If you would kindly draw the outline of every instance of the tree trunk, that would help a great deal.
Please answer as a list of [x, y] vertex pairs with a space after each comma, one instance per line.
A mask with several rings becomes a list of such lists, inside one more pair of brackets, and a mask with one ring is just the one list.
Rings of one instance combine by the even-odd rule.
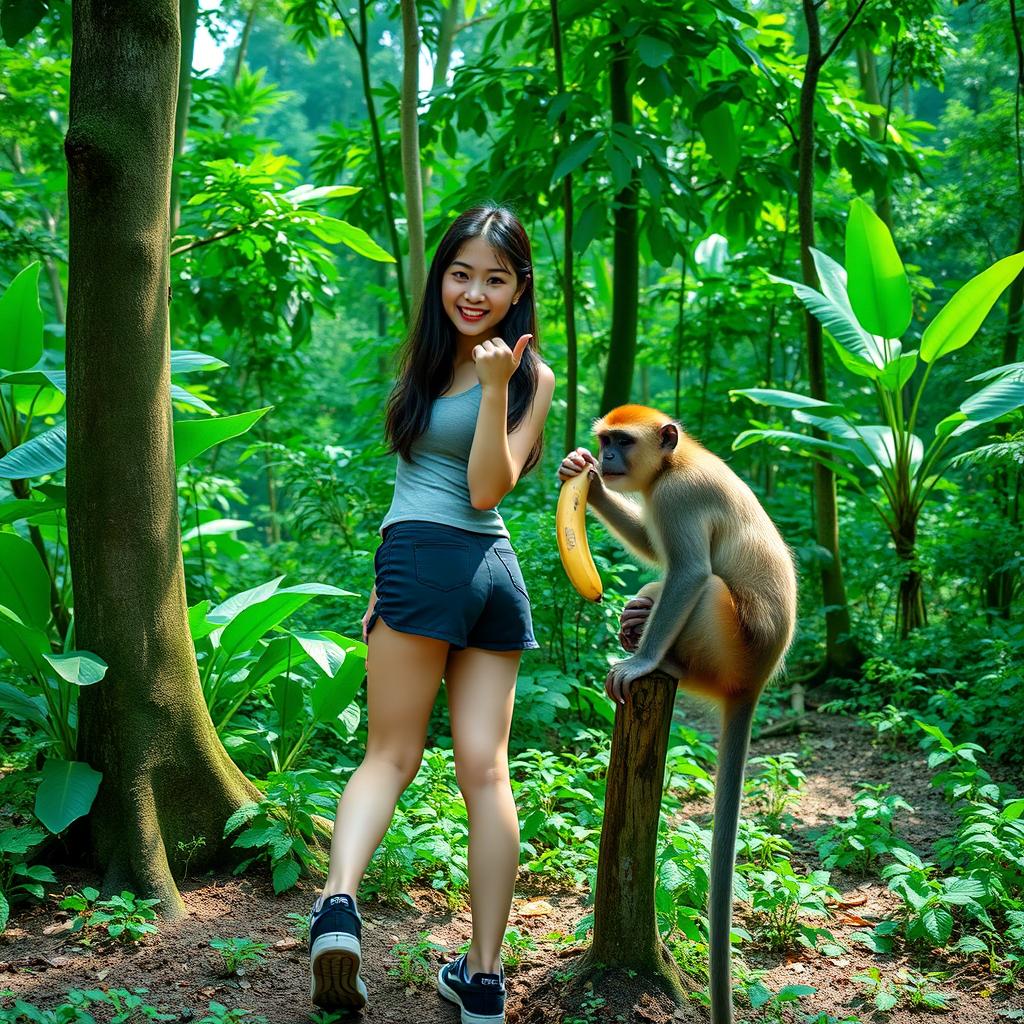
[[629, 704], [616, 707], [608, 772], [595, 892], [593, 944], [581, 962], [581, 971], [588, 972], [604, 967], [636, 971], [681, 1002], [685, 1000], [678, 967], [659, 936], [655, 907], [656, 851], [665, 764], [677, 683], [667, 675], [655, 674], [632, 683]]
[[[867, 43], [861, 43], [856, 50], [858, 72], [865, 101], [873, 105], [883, 106], [878, 82], [876, 54]], [[891, 199], [888, 192], [888, 175], [883, 184], [874, 190], [876, 212], [891, 231], [893, 226]], [[884, 143], [886, 128], [884, 115], [868, 114], [870, 136], [875, 142]]]
[[236, 53], [232, 77], [232, 84], [237, 84], [246, 56], [259, 5], [259, 0], [252, 0]]
[[[613, 290], [609, 353], [600, 411], [602, 415], [612, 408], [629, 402], [635, 357], [637, 333], [639, 256], [638, 211], [639, 189], [637, 173], [633, 167], [628, 184], [615, 195], [613, 218]], [[612, 122], [628, 131], [631, 127], [633, 97], [630, 85], [630, 53], [621, 29], [613, 25], [614, 40], [611, 44], [611, 59], [609, 73]]]
[[[821, 571], [826, 627], [826, 657], [822, 674], [834, 673], [847, 674], [855, 670], [863, 659], [850, 633], [850, 620], [840, 559], [835, 481], [834, 474], [823, 466], [814, 463], [815, 522], [817, 542], [829, 553], [830, 558]], [[823, 63], [818, 15], [814, 0], [802, 0], [808, 31], [808, 56], [800, 97], [800, 122], [798, 164], [798, 213], [801, 264], [804, 283], [816, 288], [819, 284], [810, 249], [814, 244], [814, 112], [817, 88]], [[822, 326], [809, 311], [805, 311], [809, 379], [811, 395], [820, 400], [827, 400]], [[815, 436], [825, 436], [815, 429]]]
[[413, 308], [411, 314], [414, 321], [418, 305], [422, 298], [426, 279], [423, 198], [420, 164], [418, 113], [418, 85], [420, 38], [416, 4], [415, 0], [401, 0], [403, 51], [403, 69], [400, 114], [401, 151], [408, 231], [409, 257], [409, 279]]
[[911, 631], [927, 624], [927, 614], [924, 599], [923, 578], [916, 566], [916, 524], [912, 523], [902, 528], [898, 536], [894, 538], [897, 555], [903, 568], [898, 594], [897, 609], [897, 627], [900, 638], [905, 639]]
[[[1017, 87], [1015, 97], [1015, 140], [1020, 218], [1015, 252], [1024, 249], [1024, 158], [1021, 135], [1021, 102], [1024, 95], [1024, 42], [1016, 8], [1016, 0], [1010, 0], [1009, 11], [1017, 61]], [[1024, 272], [1015, 278], [1010, 287], [1008, 317], [1001, 361], [1003, 365], [1017, 361], [1021, 334], [1024, 326]], [[989, 617], [1010, 618], [1013, 597], [1019, 572], [1014, 570], [999, 570], [990, 577], [986, 584], [986, 607]], [[1019, 467], [1012, 476], [1004, 470], [996, 473], [996, 487], [1003, 510], [1010, 522], [1019, 523], [1019, 506], [1015, 497], [1011, 496], [1011, 489], [1019, 495], [1020, 483]], [[1008, 427], [1004, 424], [997, 429], [1004, 434], [1008, 432]]]
[[169, 200], [180, 45], [177, 0], [159, 0], [143, 5], [112, 0], [76, 0], [74, 6], [69, 129], [66, 138], [70, 226], [67, 352], [68, 386], [67, 501], [70, 563], [74, 581], [77, 645], [100, 655], [110, 665], [105, 680], [80, 694], [78, 756], [104, 774], [89, 820], [92, 851], [105, 872], [103, 890], [109, 893], [125, 889], [159, 898], [165, 916], [185, 913], [172, 876], [185, 865], [178, 844], [203, 835], [207, 844], [191, 861], [196, 869], [227, 858], [230, 841], [221, 837], [227, 816], [260, 793], [234, 766], [216, 735], [202, 695], [188, 623], [176, 496], [169, 377]]
[[[175, 162], [183, 153], [189, 114], [191, 95], [191, 72], [198, 16], [198, 0], [180, 0], [181, 45], [174, 127], [174, 156]], [[172, 165], [170, 212], [171, 218], [171, 235], [176, 231], [180, 223], [180, 176], [176, 167]]]
[[[576, 446], [577, 394], [578, 382], [578, 343], [575, 318], [575, 280], [573, 241], [574, 217], [574, 204], [572, 175], [567, 173], [562, 182], [563, 231], [563, 263], [562, 284], [567, 346], [566, 359], [566, 401], [565, 452], [573, 451]], [[564, 61], [562, 47], [562, 33], [557, 0], [550, 0], [553, 46], [559, 96], [565, 93]], [[559, 120], [559, 140], [561, 147], [568, 143], [567, 120], [564, 113]]]
[[395, 269], [403, 318], [409, 323], [410, 310], [403, 267], [401, 249], [394, 212], [390, 183], [370, 77], [368, 43], [367, 6], [369, 0], [359, 0], [359, 12], [360, 34], [356, 38], [346, 20], [346, 26], [357, 50], [360, 63], [362, 85], [368, 116], [385, 216], [395, 260]]

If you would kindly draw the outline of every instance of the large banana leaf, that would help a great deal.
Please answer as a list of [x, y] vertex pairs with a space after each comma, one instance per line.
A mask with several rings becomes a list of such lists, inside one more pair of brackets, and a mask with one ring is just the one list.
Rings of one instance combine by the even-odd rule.
[[749, 388], [747, 389], [731, 389], [728, 394], [745, 397], [756, 403], [761, 405], [791, 409], [817, 408], [823, 411], [827, 409], [840, 410], [842, 407], [832, 403], [786, 391], [775, 389]]
[[240, 612], [222, 629], [218, 638], [214, 639], [214, 644], [220, 648], [222, 658], [229, 659], [239, 652], [250, 650], [260, 638], [287, 618], [317, 595], [344, 596], [358, 596], [353, 593], [330, 585], [317, 583], [306, 583], [279, 589], [266, 599], [250, 605]]
[[46, 657], [51, 653], [51, 647], [46, 633], [24, 622], [16, 612], [0, 604], [0, 649], [4, 650], [18, 665], [39, 682], [49, 677], [51, 669]]
[[89, 812], [97, 794], [102, 774], [83, 762], [48, 758], [43, 766], [42, 777], [35, 799], [35, 812], [38, 819], [54, 834], [61, 832], [73, 821]]
[[963, 285], [929, 324], [922, 337], [920, 349], [921, 358], [929, 363], [948, 353], [963, 347], [972, 339], [1000, 295], [1024, 268], [1024, 252], [1002, 259]]
[[867, 334], [856, 320], [852, 312], [816, 290], [804, 284], [769, 274], [770, 280], [789, 286], [805, 306], [822, 324], [833, 339], [837, 353], [846, 368], [858, 375], [876, 379], [886, 363], [885, 355], [880, 346]]
[[840, 442], [817, 438], [800, 432], [776, 429], [757, 428], [743, 431], [735, 439], [732, 445], [733, 450], [738, 450], [760, 442], [766, 442], [815, 460], [823, 464], [839, 477], [859, 488], [862, 484], [847, 463], [852, 454], [847, 446]]
[[1024, 377], [1016, 379], [1011, 375], [993, 381], [961, 403], [960, 410], [966, 418], [951, 431], [952, 436], [960, 435], [999, 418], [1024, 406]]
[[38, 297], [38, 280], [41, 264], [37, 261], [32, 263], [16, 276], [0, 298], [0, 367], [14, 371], [25, 370], [35, 365], [43, 355], [43, 319]]
[[11, 532], [1, 532], [0, 537], [0, 604], [15, 612], [23, 623], [45, 631], [50, 619], [50, 577], [35, 547], [19, 535]]
[[[173, 424], [176, 468], [181, 467], [212, 446], [243, 434], [272, 407], [267, 407], [230, 416], [219, 416], [198, 420], [176, 420]], [[46, 474], [58, 473], [66, 467], [66, 427], [61, 425], [32, 438], [0, 458], [0, 479], [29, 479]], [[175, 386], [172, 390], [192, 399]]]
[[848, 277], [848, 290], [851, 306], [859, 322], [868, 333], [890, 339], [899, 338], [909, 326], [912, 315], [912, 302], [909, 281], [887, 226], [864, 201], [857, 198], [852, 201], [846, 227], [845, 264]]
[[0, 479], [29, 479], [40, 476], [59, 472], [66, 467], [66, 428], [62, 425], [37, 435], [10, 451], [0, 459]]

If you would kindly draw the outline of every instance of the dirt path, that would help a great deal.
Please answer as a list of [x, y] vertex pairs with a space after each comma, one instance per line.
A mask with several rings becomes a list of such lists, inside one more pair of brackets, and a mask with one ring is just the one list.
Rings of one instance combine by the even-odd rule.
[[[309, 1020], [308, 961], [304, 942], [295, 935], [288, 913], [307, 915], [316, 890], [308, 881], [278, 898], [262, 879], [215, 876], [187, 882], [181, 890], [190, 915], [133, 948], [105, 947], [84, 948], [71, 941], [69, 915], [56, 909], [56, 901], [17, 911], [0, 943], [0, 988], [41, 1007], [54, 1008], [71, 988], [148, 988], [147, 1001], [184, 1022], [204, 1017], [210, 1001], [254, 1011], [274, 1024]], [[750, 967], [766, 970], [765, 984], [773, 991], [790, 984], [813, 985], [818, 993], [799, 1004], [803, 1013], [826, 1011], [839, 1018], [855, 1012], [864, 1020], [920, 1024], [941, 1020], [975, 1024], [1008, 1020], [1000, 1012], [1024, 1007], [1024, 991], [989, 993], [990, 979], [964, 958], [948, 953], [915, 967], [953, 972], [938, 988], [953, 997], [951, 1013], [899, 1010], [882, 1017], [860, 998], [863, 988], [850, 977], [874, 964], [888, 976], [904, 964], [901, 957], [878, 957], [847, 939], [851, 932], [888, 915], [897, 903], [880, 881], [833, 874], [832, 882], [854, 906], [822, 922], [850, 951], [832, 959], [803, 949], [775, 956], [754, 945], [739, 951]], [[550, 938], [552, 932], [570, 936], [586, 909], [582, 892], [553, 886], [522, 872], [510, 924], [537, 943], [518, 968], [508, 970], [508, 1024], [597, 1024], [601, 1022], [707, 1022], [706, 1011], [696, 1004], [678, 1011], [623, 976], [608, 976], [593, 989], [581, 990], [566, 977], [580, 951]], [[888, 781], [916, 810], [897, 818], [898, 832], [927, 860], [934, 840], [950, 832], [955, 818], [930, 785], [924, 757], [905, 750], [896, 761], [871, 749], [868, 732], [852, 720], [821, 716], [803, 737], [778, 737], [753, 743], [752, 755], [806, 749], [799, 762], [808, 779], [787, 837], [795, 844], [794, 868], [802, 873], [821, 867], [806, 832], [850, 813], [857, 781]], [[441, 896], [428, 888], [411, 892], [416, 908], [365, 902], [363, 948], [370, 1003], [363, 1017], [367, 1024], [456, 1024], [458, 1012], [434, 993], [432, 979], [440, 963], [454, 955], [471, 934], [469, 912], [450, 913]], [[269, 944], [264, 964], [239, 977], [219, 977], [210, 938], [244, 936]], [[394, 944], [415, 940], [423, 931], [444, 950], [428, 952], [430, 978], [417, 988], [398, 977]], [[56, 865], [55, 873], [68, 890], [97, 882], [94, 877]], [[678, 815], [708, 822], [708, 802], [689, 801]], [[528, 903], [543, 899], [551, 911], [536, 915], [519, 913]], [[736, 1020], [773, 1020], [740, 1004]], [[756, 922], [738, 905], [736, 921], [756, 935]]]

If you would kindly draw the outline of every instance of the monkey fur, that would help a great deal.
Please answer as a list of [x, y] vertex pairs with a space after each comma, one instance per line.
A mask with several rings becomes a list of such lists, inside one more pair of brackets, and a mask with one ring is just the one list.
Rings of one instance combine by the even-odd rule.
[[[719, 704], [722, 720], [718, 757], [709, 898], [711, 1015], [713, 1024], [732, 1024], [731, 961], [732, 884], [742, 785], [754, 710], [764, 685], [779, 668], [793, 635], [796, 613], [796, 577], [791, 551], [749, 487], [723, 461], [687, 435], [668, 415], [644, 406], [626, 405], [613, 409], [593, 424], [601, 447], [599, 476], [594, 471], [588, 500], [601, 520], [635, 555], [664, 569], [662, 581], [643, 587], [638, 597], [653, 600], [649, 615], [631, 610], [632, 620], [623, 617], [624, 639], [634, 640], [635, 652], [609, 670], [605, 689], [615, 701], [626, 702], [631, 682], [658, 670], [678, 679], [681, 688]], [[639, 492], [640, 502], [622, 497], [619, 492]]]

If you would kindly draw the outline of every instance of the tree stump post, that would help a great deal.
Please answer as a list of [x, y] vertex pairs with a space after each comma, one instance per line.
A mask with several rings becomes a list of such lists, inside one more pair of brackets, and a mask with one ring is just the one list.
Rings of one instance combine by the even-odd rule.
[[589, 972], [601, 967], [633, 970], [646, 976], [680, 1003], [686, 999], [677, 965], [658, 933], [655, 905], [656, 854], [659, 817], [668, 742], [678, 681], [659, 672], [632, 683], [629, 703], [616, 707], [606, 788], [605, 809], [600, 844], [594, 908], [594, 938], [580, 968]]

